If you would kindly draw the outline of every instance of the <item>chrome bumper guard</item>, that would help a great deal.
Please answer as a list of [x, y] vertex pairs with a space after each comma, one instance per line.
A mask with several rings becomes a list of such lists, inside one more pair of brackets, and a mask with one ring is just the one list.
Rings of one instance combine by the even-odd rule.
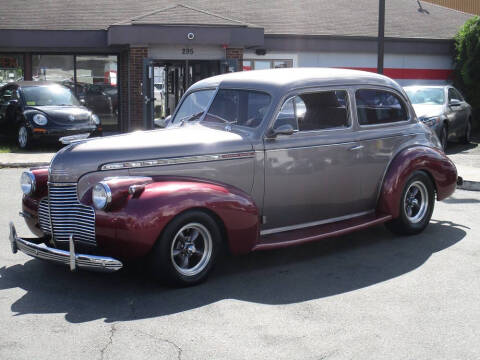
[[9, 238], [11, 246], [11, 249], [14, 254], [19, 250], [26, 254], [36, 258], [46, 260], [57, 263], [68, 265], [73, 272], [76, 268], [102, 272], [114, 272], [122, 268], [123, 266], [122, 262], [113, 258], [86, 254], [76, 254], [74, 245], [73, 236], [71, 235], [69, 239], [69, 251], [62, 250], [48, 247], [44, 244], [38, 244], [19, 237], [17, 235], [16, 230], [12, 222], [10, 222], [10, 233]]

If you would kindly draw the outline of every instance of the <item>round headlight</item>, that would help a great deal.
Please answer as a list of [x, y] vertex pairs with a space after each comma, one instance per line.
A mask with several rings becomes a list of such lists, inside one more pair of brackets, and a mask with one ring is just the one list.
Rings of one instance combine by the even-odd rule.
[[96, 125], [99, 125], [100, 124], [100, 120], [99, 118], [96, 114], [92, 114], [91, 118], [93, 123]]
[[20, 181], [22, 191], [25, 195], [29, 195], [33, 193], [35, 191], [35, 187], [36, 183], [35, 177], [32, 172], [28, 171], [22, 173]]
[[92, 191], [92, 202], [96, 209], [101, 210], [105, 210], [111, 202], [112, 198], [111, 190], [107, 184], [103, 182], [98, 182], [94, 187]]
[[34, 123], [40, 126], [42, 126], [46, 125], [48, 121], [46, 117], [42, 114], [35, 114], [33, 117], [33, 119]]

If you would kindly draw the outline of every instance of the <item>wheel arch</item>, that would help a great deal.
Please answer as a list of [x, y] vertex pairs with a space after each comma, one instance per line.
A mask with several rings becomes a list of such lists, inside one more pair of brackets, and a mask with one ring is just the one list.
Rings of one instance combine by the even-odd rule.
[[201, 212], [209, 216], [214, 220], [218, 227], [220, 231], [222, 238], [221, 240], [223, 245], [227, 247], [230, 250], [228, 235], [225, 224], [221, 217], [213, 210], [206, 207], [197, 206], [195, 207], [187, 208], [178, 213], [170, 219], [163, 227], [159, 233], [156, 241], [161, 238], [167, 226], [179, 217], [187, 213], [196, 211]]
[[432, 181], [437, 195], [437, 200], [442, 200], [452, 194], [456, 187], [457, 175], [456, 169], [454, 165], [443, 152], [437, 149], [425, 146], [414, 146], [403, 150], [394, 158], [390, 164], [381, 186], [380, 194], [377, 206], [377, 212], [381, 213], [390, 214], [394, 218], [399, 217], [399, 207], [401, 199], [401, 195], [406, 182], [413, 172], [418, 171], [422, 171], [426, 173]]
[[[200, 179], [170, 178], [156, 179], [152, 182], [145, 185], [143, 192], [135, 197], [127, 197], [127, 189], [117, 189], [116, 193], [123, 199], [116, 200], [116, 206], [109, 211], [96, 211], [96, 225], [97, 233], [107, 234], [101, 240], [104, 249], [130, 259], [141, 258], [149, 253], [167, 225], [179, 215], [192, 210], [199, 210], [210, 215], [219, 227], [231, 253], [235, 254], [248, 253], [255, 245], [258, 240], [260, 222], [258, 213], [258, 209], [253, 200], [248, 194], [232, 186], [204, 181]], [[112, 237], [112, 228], [116, 229]], [[90, 201], [86, 194], [85, 201]]]

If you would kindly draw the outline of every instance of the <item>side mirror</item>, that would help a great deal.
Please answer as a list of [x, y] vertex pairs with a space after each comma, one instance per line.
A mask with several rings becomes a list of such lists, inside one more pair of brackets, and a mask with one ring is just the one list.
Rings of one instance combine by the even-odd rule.
[[9, 100], [9, 105], [17, 105], [19, 103], [17, 99], [11, 99], [13, 100]]
[[283, 124], [276, 128], [273, 128], [270, 132], [269, 136], [270, 138], [274, 138], [278, 136], [279, 135], [292, 135], [295, 131], [295, 130], [291, 124]]
[[85, 105], [86, 102], [84, 98], [80, 98], [79, 100], [82, 105]]
[[460, 106], [461, 105], [461, 101], [457, 99], [451, 99], [449, 103], [449, 106], [456, 107]]
[[168, 115], [165, 119], [165, 126], [168, 126], [171, 120], [172, 120], [172, 116], [170, 115]]

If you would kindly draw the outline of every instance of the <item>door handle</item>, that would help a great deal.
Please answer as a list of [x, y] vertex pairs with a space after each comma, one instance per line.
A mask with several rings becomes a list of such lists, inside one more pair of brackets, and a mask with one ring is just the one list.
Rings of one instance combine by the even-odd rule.
[[363, 149], [365, 147], [362, 145], [356, 145], [358, 146], [354, 146], [350, 148], [349, 147], [349, 151], [355, 151]]

